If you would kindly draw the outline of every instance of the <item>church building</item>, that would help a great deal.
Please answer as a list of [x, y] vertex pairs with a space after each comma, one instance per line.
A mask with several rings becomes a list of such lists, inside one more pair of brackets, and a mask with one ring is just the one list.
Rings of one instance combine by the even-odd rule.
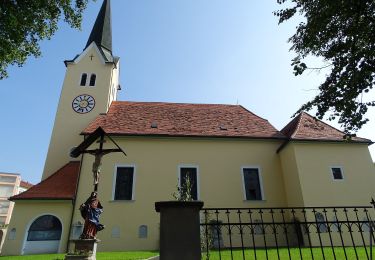
[[[118, 101], [120, 58], [113, 55], [112, 44], [110, 0], [104, 0], [83, 52], [71, 60], [65, 61], [66, 71], [41, 182], [22, 193], [9, 199], [16, 203], [8, 229], [14, 232], [5, 238], [2, 255], [11, 255], [68, 252], [71, 239], [77, 239], [82, 231], [84, 221], [80, 214], [79, 207], [90, 195], [93, 190], [93, 180], [92, 167], [95, 157], [86, 153], [77, 158], [71, 158], [69, 153], [100, 126], [110, 138], [106, 137], [105, 148], [114, 148], [111, 138], [126, 153], [111, 153], [103, 156], [98, 191], [98, 197], [104, 209], [100, 220], [106, 228], [98, 234], [98, 251], [157, 250], [159, 246], [159, 215], [155, 210], [155, 202], [173, 200], [172, 195], [188, 176], [192, 181], [192, 199], [204, 201], [204, 207], [229, 207], [233, 208], [270, 207], [368, 205], [375, 192], [374, 188], [375, 180], [374, 167], [368, 147], [373, 141], [355, 136], [349, 141], [343, 139], [344, 133], [304, 112], [298, 115], [281, 130], [276, 129], [267, 120], [256, 115], [240, 105]], [[95, 149], [101, 144], [93, 143], [90, 148]]]

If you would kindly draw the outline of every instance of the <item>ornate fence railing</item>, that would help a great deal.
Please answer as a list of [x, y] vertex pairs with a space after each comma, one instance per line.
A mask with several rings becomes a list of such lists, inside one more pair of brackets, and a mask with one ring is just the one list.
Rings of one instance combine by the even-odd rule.
[[341, 259], [373, 259], [374, 229], [373, 221], [375, 212], [373, 207], [361, 206], [359, 207], [317, 207], [253, 208], [205, 208], [201, 210], [201, 231], [202, 259]]

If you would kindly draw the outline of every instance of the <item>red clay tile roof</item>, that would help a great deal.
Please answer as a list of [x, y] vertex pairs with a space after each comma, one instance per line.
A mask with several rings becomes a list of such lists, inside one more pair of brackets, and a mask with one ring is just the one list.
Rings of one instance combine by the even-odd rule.
[[78, 180], [78, 176], [79, 172], [80, 162], [70, 162], [68, 163], [53, 174], [47, 178], [24, 192], [23, 192], [8, 199], [11, 200], [18, 200], [41, 199], [64, 200], [71, 200], [75, 197], [76, 185]]
[[22, 181], [21, 179], [20, 187], [28, 189], [32, 187], [34, 185], [26, 181]]
[[[302, 112], [286, 125], [281, 131], [286, 136], [293, 140], [310, 140], [333, 141], [345, 141], [344, 137], [345, 133], [319, 120], [305, 112]], [[371, 143], [371, 140], [357, 137], [353, 137], [351, 141], [360, 142]]]
[[238, 137], [261, 138], [272, 138], [283, 139], [286, 137], [276, 129], [266, 120], [257, 116], [239, 105], [196, 104], [169, 103], [155, 102], [140, 102], [114, 101], [107, 114], [100, 115], [84, 129], [83, 134], [88, 134], [94, 132], [100, 125], [106, 133], [116, 135], [148, 135], [171, 136], [220, 137]]

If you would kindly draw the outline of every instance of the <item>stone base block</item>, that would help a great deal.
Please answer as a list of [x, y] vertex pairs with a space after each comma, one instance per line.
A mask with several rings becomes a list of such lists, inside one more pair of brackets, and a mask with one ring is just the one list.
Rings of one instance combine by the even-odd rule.
[[101, 241], [100, 240], [94, 239], [80, 239], [76, 240], [70, 240], [70, 242], [74, 244], [73, 248], [73, 252], [69, 253], [65, 256], [65, 260], [96, 260], [97, 243]]

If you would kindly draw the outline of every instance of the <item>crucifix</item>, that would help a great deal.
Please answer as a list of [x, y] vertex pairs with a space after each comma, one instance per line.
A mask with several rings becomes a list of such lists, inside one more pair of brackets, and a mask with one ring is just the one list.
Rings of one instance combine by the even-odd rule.
[[[115, 152], [122, 152], [126, 157], [126, 154], [114, 140], [108, 135], [105, 132], [100, 126], [82, 142], [79, 146], [72, 150], [70, 155], [75, 158], [82, 154], [86, 153], [90, 154], [94, 156], [94, 161], [92, 166], [92, 170], [94, 182], [93, 181], [94, 188], [94, 192], [97, 192], [98, 188], [100, 174], [102, 161], [102, 157], [107, 154]], [[106, 143], [105, 137], [107, 137], [116, 147], [116, 149], [105, 149], [103, 148], [105, 141]], [[90, 145], [94, 143], [98, 139], [99, 147], [96, 149], [87, 149]]]
[[[86, 153], [90, 154], [94, 156], [94, 161], [92, 166], [93, 182], [94, 187], [93, 191], [88, 199], [80, 207], [81, 216], [85, 219], [84, 229], [80, 237], [82, 239], [96, 239], [96, 232], [104, 229], [104, 225], [99, 223], [99, 215], [103, 212], [103, 208], [98, 198], [97, 197], [102, 158], [104, 155], [115, 152], [122, 152], [126, 157], [126, 154], [116, 142], [108, 135], [105, 132], [100, 126], [92, 133], [77, 147], [73, 149], [70, 154], [72, 157], [76, 158], [80, 155]], [[115, 149], [104, 149], [105, 137], [109, 139], [116, 147]], [[99, 143], [99, 147], [95, 149], [88, 149], [94, 142]]]

